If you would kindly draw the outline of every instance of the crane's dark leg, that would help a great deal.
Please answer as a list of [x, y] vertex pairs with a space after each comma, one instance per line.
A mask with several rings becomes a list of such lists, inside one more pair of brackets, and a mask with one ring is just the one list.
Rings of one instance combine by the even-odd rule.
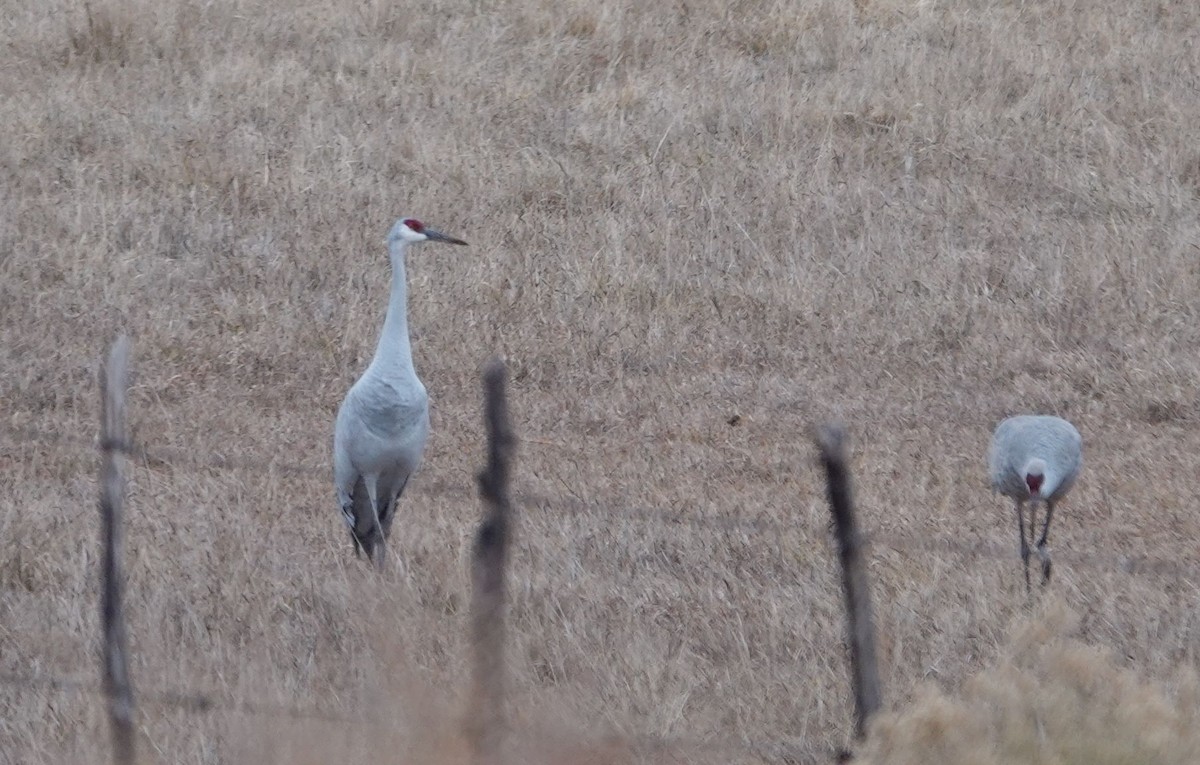
[[378, 507], [372, 501], [373, 523], [373, 527], [370, 533], [371, 545], [374, 553], [372, 559], [378, 569], [383, 571], [386, 561], [386, 542], [379, 519]]
[[409, 479], [407, 476], [390, 502], [380, 513], [380, 520], [384, 539], [390, 538], [391, 527], [394, 521], [396, 510], [396, 506], [405, 489]]
[[1054, 508], [1054, 502], [1047, 501], [1047, 506], [1046, 517], [1041, 535], [1037, 543], [1037, 550], [1039, 558], [1041, 562], [1043, 576], [1042, 583], [1045, 584], [1050, 580], [1052, 567], [1051, 557], [1047, 548], [1047, 542], [1048, 530], [1052, 519]]
[[346, 521], [347, 528], [350, 530], [350, 544], [354, 549], [354, 554], [355, 558], [361, 558], [362, 554], [360, 551], [359, 536], [354, 533], [354, 499], [352, 495], [347, 501], [342, 502], [342, 516]]
[[356, 558], [361, 557], [361, 546], [355, 532], [355, 520], [354, 503], [352, 498], [349, 498], [342, 504], [341, 511], [345, 520], [346, 520]]
[[372, 484], [367, 486], [369, 512], [371, 524], [365, 534], [358, 538], [369, 558], [375, 564], [377, 568], [382, 570], [386, 556], [383, 537], [380, 526], [377, 495], [377, 486], [370, 482]]
[[362, 476], [358, 476], [349, 495], [344, 495], [342, 501], [342, 512], [350, 532], [352, 543], [356, 558], [360, 558], [364, 551], [369, 559], [373, 559], [373, 541], [369, 524], [370, 518], [370, 490]]
[[374, 541], [369, 530], [365, 536], [358, 536], [356, 532], [354, 539], [356, 546], [356, 557], [359, 557], [357, 552], [360, 548], [365, 553], [369, 561], [373, 561], [375, 553], [374, 548]]
[[1027, 591], [1027, 595], [1031, 591], [1031, 587], [1029, 571], [1029, 562], [1030, 552], [1028, 542], [1026, 536], [1023, 507], [1024, 503], [1017, 500], [1016, 505], [1020, 542], [1020, 554], [1024, 567], [1024, 574]]
[[360, 535], [356, 528], [352, 528], [351, 531], [352, 542], [354, 547], [356, 558], [360, 558], [364, 551], [369, 561], [374, 559], [374, 550], [375, 546], [372, 532], [369, 528], [364, 534]]

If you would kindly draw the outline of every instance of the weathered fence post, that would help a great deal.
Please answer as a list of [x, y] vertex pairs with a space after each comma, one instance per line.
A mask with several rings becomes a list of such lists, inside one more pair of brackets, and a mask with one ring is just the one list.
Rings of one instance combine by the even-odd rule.
[[101, 610], [103, 637], [103, 677], [112, 734], [113, 760], [118, 765], [131, 765], [135, 760], [134, 709], [133, 692], [129, 676], [127, 642], [123, 609], [123, 577], [121, 569], [122, 539], [122, 518], [124, 491], [124, 456], [128, 449], [125, 410], [130, 340], [122, 334], [114, 343], [100, 373], [101, 400], [100, 467], [100, 488], [101, 542], [103, 548]]
[[862, 541], [855, 516], [845, 449], [845, 431], [840, 425], [828, 425], [819, 429], [815, 438], [826, 474], [828, 493], [838, 543], [848, 624], [851, 670], [855, 708], [855, 736], [860, 739], [864, 736], [869, 718], [882, 707], [880, 684], [876, 660], [875, 637], [867, 571], [862, 555]]
[[511, 508], [508, 485], [515, 440], [509, 419], [505, 390], [507, 373], [503, 362], [493, 359], [484, 371], [485, 413], [488, 444], [488, 463], [478, 475], [479, 490], [484, 506], [484, 516], [475, 539], [472, 559], [471, 646], [473, 653], [472, 695], [466, 725], [475, 764], [492, 765], [502, 761], [504, 741], [504, 660], [506, 583], [505, 571], [511, 532]]

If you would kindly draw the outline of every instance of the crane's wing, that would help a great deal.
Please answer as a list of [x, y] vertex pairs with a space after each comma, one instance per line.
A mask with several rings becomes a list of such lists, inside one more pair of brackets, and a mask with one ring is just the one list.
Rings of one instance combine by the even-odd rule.
[[1017, 422], [1015, 418], [1009, 418], [1000, 423], [994, 432], [989, 452], [988, 462], [990, 482], [994, 491], [1002, 493], [1007, 493], [1012, 490], [1017, 483], [1021, 483], [1019, 478], [1016, 474], [1014, 451], [1013, 435]]
[[1081, 436], [1075, 427], [1066, 421], [1062, 421], [1057, 430], [1050, 447], [1052, 451], [1052, 459], [1060, 479], [1063, 492], [1069, 490], [1076, 480], [1082, 466], [1082, 441]]
[[349, 421], [344, 403], [335, 425], [334, 454], [334, 481], [338, 506], [345, 522], [359, 544], [370, 554], [370, 544], [374, 522], [369, 492], [363, 475], [355, 468], [350, 458], [348, 446]]

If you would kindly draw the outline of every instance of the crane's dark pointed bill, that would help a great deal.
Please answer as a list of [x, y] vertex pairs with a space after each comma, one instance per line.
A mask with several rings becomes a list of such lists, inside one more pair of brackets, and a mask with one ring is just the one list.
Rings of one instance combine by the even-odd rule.
[[462, 240], [445, 234], [439, 231], [426, 227], [421, 233], [424, 233], [429, 240], [436, 241], [441, 241], [458, 245], [467, 245], [468, 243]]

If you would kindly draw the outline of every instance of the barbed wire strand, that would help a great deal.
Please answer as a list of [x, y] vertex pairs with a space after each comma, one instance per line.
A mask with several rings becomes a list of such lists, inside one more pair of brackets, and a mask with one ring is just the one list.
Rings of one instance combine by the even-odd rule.
[[[146, 689], [139, 682], [138, 695], [138, 705], [180, 710], [192, 713], [205, 713], [219, 710], [236, 712], [261, 717], [286, 718], [323, 721], [342, 724], [367, 724], [367, 721], [316, 708], [302, 708], [280, 703], [234, 700], [210, 693], [193, 690], [184, 691], [178, 690]], [[0, 684], [34, 690], [44, 690], [62, 693], [73, 692], [95, 695], [103, 694], [103, 689], [91, 682], [63, 676], [39, 673], [0, 672]]]
[[[182, 712], [186, 714], [204, 714], [226, 712], [277, 719], [324, 722], [359, 728], [368, 728], [378, 724], [378, 720], [319, 709], [298, 707], [284, 704], [230, 699], [211, 693], [193, 690], [148, 689], [144, 683], [139, 683], [138, 707]], [[616, 735], [624, 744], [643, 750], [697, 749], [712, 752], [713, 748], [723, 751], [750, 754], [769, 761], [791, 758], [795, 761], [813, 756], [812, 746], [781, 740], [763, 740], [742, 737], [674, 736], [660, 736], [641, 732], [623, 731]], [[104, 689], [88, 681], [43, 673], [0, 672], [0, 686], [14, 687], [33, 691], [101, 695]]]
[[[662, 525], [680, 525], [709, 530], [778, 535], [796, 532], [796, 524], [771, 519], [704, 515], [696, 513], [585, 500], [576, 496], [551, 496], [520, 490], [513, 493], [513, 502], [525, 509], [579, 516], [602, 512], [607, 518]], [[196, 451], [159, 447], [151, 449], [137, 443], [124, 445], [131, 460], [142, 467], [226, 471], [248, 470], [323, 479], [331, 475], [331, 469], [272, 460], [233, 458], [218, 454], [198, 455]], [[1014, 556], [1008, 547], [993, 543], [889, 532], [865, 532], [865, 543], [877, 553], [885, 551], [922, 555], [948, 552], [965, 558], [1007, 561]], [[1062, 562], [1075, 566], [1138, 576], [1167, 576], [1194, 583], [1200, 580], [1200, 562], [1184, 562], [1142, 554], [1111, 556], [1061, 550], [1055, 553]], [[47, 444], [67, 445], [83, 449], [97, 448], [97, 440], [28, 428], [3, 430], [8, 437]], [[473, 500], [473, 493], [467, 485], [459, 486], [444, 480], [423, 481], [420, 490], [431, 495], [463, 500]]]

